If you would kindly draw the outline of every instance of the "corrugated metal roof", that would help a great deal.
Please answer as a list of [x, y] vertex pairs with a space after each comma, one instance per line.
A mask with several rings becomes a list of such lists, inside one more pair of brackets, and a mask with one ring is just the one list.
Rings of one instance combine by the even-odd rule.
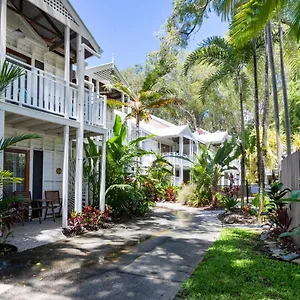
[[116, 83], [118, 81], [127, 86], [129, 86], [128, 84], [118, 69], [113, 62], [109, 63], [108, 63], [93, 67], [87, 68], [86, 70], [87, 74], [94, 74], [98, 76], [99, 80], [100, 81], [104, 83], [108, 82], [112, 84]]

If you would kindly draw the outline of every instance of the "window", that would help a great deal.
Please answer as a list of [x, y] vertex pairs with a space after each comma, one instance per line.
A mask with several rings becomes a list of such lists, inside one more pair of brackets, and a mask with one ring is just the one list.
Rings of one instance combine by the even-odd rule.
[[13, 193], [15, 191], [28, 191], [29, 189], [29, 158], [28, 151], [19, 150], [15, 149], [9, 149], [5, 151], [4, 160], [4, 170], [6, 170], [12, 172], [13, 176], [16, 177], [22, 178], [24, 180], [20, 183], [14, 183], [5, 185], [4, 189], [7, 194], [9, 195]]

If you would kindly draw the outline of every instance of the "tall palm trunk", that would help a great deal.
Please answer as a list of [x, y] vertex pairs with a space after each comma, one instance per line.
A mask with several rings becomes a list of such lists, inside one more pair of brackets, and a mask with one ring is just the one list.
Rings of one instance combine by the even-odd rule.
[[287, 151], [287, 155], [291, 155], [291, 138], [290, 121], [290, 117], [288, 99], [287, 87], [286, 76], [284, 60], [283, 38], [283, 36], [281, 18], [279, 18], [278, 26], [279, 32], [280, 57], [281, 75], [282, 84], [283, 96], [284, 104], [285, 124], [286, 141]]
[[238, 72], [237, 77], [238, 88], [240, 105], [241, 123], [241, 150], [242, 153], [241, 158], [241, 166], [240, 164], [241, 170], [241, 184], [240, 189], [241, 205], [243, 208], [244, 204], [245, 186], [245, 161], [246, 157], [245, 142], [245, 126], [244, 117], [243, 98], [243, 94], [242, 81], [241, 77], [240, 72]]
[[270, 64], [272, 83], [273, 92], [274, 110], [274, 116], [276, 133], [277, 149], [277, 157], [278, 169], [280, 169], [281, 160], [282, 154], [282, 147], [280, 133], [280, 127], [279, 110], [278, 95], [277, 90], [276, 71], [273, 44], [272, 29], [270, 21], [267, 26], [268, 34], [268, 40], [269, 54]]
[[263, 206], [263, 199], [264, 193], [263, 180], [264, 180], [262, 172], [262, 162], [261, 151], [260, 136], [260, 132], [259, 111], [259, 99], [258, 84], [257, 63], [256, 42], [255, 38], [254, 40], [253, 38], [253, 56], [254, 78], [254, 95], [255, 117], [255, 123], [256, 137], [257, 159], [258, 179], [259, 187], [260, 203], [259, 208], [260, 212], [262, 212]]
[[264, 99], [263, 106], [262, 127], [262, 131], [263, 129], [262, 136], [262, 166], [263, 186], [264, 186], [266, 163], [266, 159], [268, 143], [268, 139], [269, 111], [269, 66], [268, 51], [267, 28], [265, 28], [264, 38], [265, 40], [265, 51], [264, 55], [265, 57], [265, 61], [264, 72], [265, 70], [264, 79]]

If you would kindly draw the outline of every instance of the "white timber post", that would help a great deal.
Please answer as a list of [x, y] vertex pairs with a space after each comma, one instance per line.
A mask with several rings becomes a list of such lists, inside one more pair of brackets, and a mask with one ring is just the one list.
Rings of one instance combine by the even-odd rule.
[[[193, 152], [193, 140], [190, 139], [189, 142], [189, 159], [192, 161], [194, 161]], [[189, 177], [190, 181], [192, 181], [192, 177], [190, 169], [189, 171]], [[192, 165], [193, 164], [189, 165], [192, 166]]]
[[191, 160], [193, 156], [193, 142], [190, 138], [189, 143], [189, 154]]
[[[183, 154], [183, 136], [180, 136], [179, 139], [179, 154], [182, 158]], [[184, 159], [180, 158], [180, 184], [183, 182], [183, 160]]]
[[[122, 121], [124, 122], [125, 116], [125, 109], [124, 105], [122, 105], [121, 112], [122, 117]], [[121, 100], [123, 104], [125, 101], [125, 96], [123, 92], [121, 94]]]
[[105, 192], [106, 188], [105, 184], [106, 178], [106, 147], [107, 133], [104, 133], [102, 137], [102, 148], [101, 167], [101, 174], [100, 199], [100, 209], [101, 211], [105, 211]]
[[6, 44], [7, 26], [7, 0], [0, 0], [0, 67], [2, 67], [4, 60], [5, 62], [6, 52]]
[[196, 154], [199, 155], [199, 142], [196, 142]]
[[174, 155], [173, 160], [173, 185], [176, 186], [176, 159]]
[[62, 204], [62, 227], [65, 228], [67, 227], [68, 211], [68, 185], [69, 179], [68, 181], [69, 165], [69, 144], [70, 146], [69, 137], [69, 126], [67, 125], [65, 126], [64, 127], [64, 151], [63, 172], [63, 184], [62, 189], [63, 193]]
[[[132, 139], [132, 130], [131, 121], [130, 117], [127, 121], [128, 133], [128, 141], [131, 141]], [[127, 104], [128, 102], [127, 110], [127, 114], [130, 114], [132, 111], [130, 104], [130, 97], [131, 96], [127, 95]]]
[[77, 66], [78, 88], [78, 114], [79, 127], [76, 131], [76, 163], [75, 186], [75, 212], [82, 212], [82, 196], [83, 174], [83, 149], [84, 127], [84, 50], [81, 44], [81, 35], [78, 35], [77, 40]]
[[70, 29], [67, 25], [65, 28], [64, 42], [65, 54], [65, 64], [64, 77], [66, 84], [66, 93], [65, 112], [65, 118], [69, 118], [71, 114], [70, 113], [70, 109], [72, 106], [70, 94]]
[[[0, 0], [0, 69], [1, 69], [5, 60], [6, 56], [6, 37], [7, 31], [6, 33], [7, 25], [7, 0]], [[4, 138], [5, 132], [5, 112], [2, 110], [0, 110], [0, 140]], [[2, 171], [4, 167], [4, 154], [2, 150], [0, 153], [0, 171]], [[0, 95], [0, 101], [4, 101], [4, 95]], [[0, 184], [0, 199], [2, 196], [2, 187]]]

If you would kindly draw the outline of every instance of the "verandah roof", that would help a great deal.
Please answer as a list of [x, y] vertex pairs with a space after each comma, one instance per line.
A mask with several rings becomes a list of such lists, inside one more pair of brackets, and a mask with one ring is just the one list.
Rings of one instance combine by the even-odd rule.
[[[49, 51], [53, 51], [61, 55], [64, 55], [64, 32], [66, 24], [70, 27], [71, 51], [73, 62], [77, 62], [76, 53], [77, 44], [76, 40], [77, 34], [81, 34], [83, 42], [88, 46], [96, 51], [96, 52], [101, 53], [102, 51], [100, 47], [85, 25], [69, 2], [68, 0], [8, 0], [8, 9], [25, 19], [32, 28], [46, 43], [49, 48]], [[92, 56], [87, 50], [85, 53], [85, 58]]]

